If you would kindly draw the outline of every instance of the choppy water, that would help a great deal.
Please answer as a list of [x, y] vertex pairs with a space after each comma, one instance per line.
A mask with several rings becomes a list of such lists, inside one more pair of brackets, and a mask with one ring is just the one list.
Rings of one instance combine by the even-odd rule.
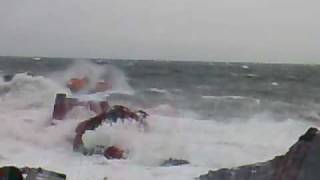
[[[152, 106], [170, 102], [180, 109], [189, 109], [198, 113], [204, 119], [208, 118], [223, 119], [252, 115], [258, 112], [270, 112], [280, 118], [293, 118], [300, 117], [301, 114], [306, 115], [311, 111], [314, 113], [319, 111], [318, 103], [320, 102], [320, 82], [318, 78], [320, 77], [320, 66], [316, 65], [269, 64], [231, 63], [179, 62], [133, 61], [129, 60], [92, 60], [103, 67], [111, 64], [124, 72], [129, 84], [135, 91], [135, 96], [132, 98], [137, 102]], [[55, 71], [64, 70], [72, 66], [73, 60], [67, 59], [42, 59], [41, 61], [24, 59], [10, 59], [2, 57], [0, 61], [0, 66], [3, 73], [30, 72], [37, 75], [47, 75]], [[108, 78], [109, 74], [105, 73], [104, 77]]]
[[[311, 125], [317, 126], [320, 117], [319, 94], [320, 83], [317, 82], [320, 74], [320, 66], [279, 64], [224, 63], [182, 62], [115, 60], [92, 60], [95, 64], [83, 63], [76, 60], [54, 58], [37, 60], [26, 58], [18, 58], [0, 57], [0, 75], [29, 72], [35, 75], [19, 74], [10, 82], [0, 82], [0, 165], [7, 164], [41, 166], [67, 173], [71, 179], [101, 179], [105, 176], [115, 179], [191, 179], [210, 169], [236, 166], [268, 159], [285, 152], [290, 145]], [[114, 161], [106, 160], [100, 157], [87, 157], [72, 152], [71, 142], [76, 124], [92, 115], [84, 109], [76, 109], [68, 115], [68, 120], [53, 127], [49, 125], [55, 92], [69, 92], [64, 86], [69, 77], [85, 74], [94, 79], [107, 79], [113, 82], [115, 88], [107, 99], [113, 104], [120, 103], [135, 108], [142, 108], [150, 113], [151, 132], [142, 133], [133, 129], [102, 127], [87, 136], [88, 141], [101, 140], [107, 137], [130, 150], [129, 160]], [[170, 157], [183, 158], [192, 162], [188, 166], [169, 168], [157, 167], [161, 161]], [[106, 94], [95, 94], [84, 98], [99, 98]]]

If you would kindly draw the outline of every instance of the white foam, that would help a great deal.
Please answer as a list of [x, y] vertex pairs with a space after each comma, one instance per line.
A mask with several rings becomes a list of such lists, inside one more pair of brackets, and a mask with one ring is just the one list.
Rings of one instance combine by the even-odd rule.
[[241, 69], [249, 69], [249, 66], [245, 65], [240, 66], [243, 68]]
[[43, 59], [40, 57], [35, 57], [31, 59], [34, 59], [32, 60], [39, 61]]
[[[5, 93], [1, 94], [0, 109], [0, 165], [8, 165], [40, 167], [61, 172], [67, 174], [69, 180], [96, 180], [106, 178], [117, 180], [125, 179], [136, 180], [150, 179], [181, 180], [190, 180], [212, 169], [237, 166], [270, 159], [285, 152], [310, 125], [309, 123], [290, 120], [286, 120], [279, 122], [274, 121], [267, 116], [258, 115], [249, 120], [226, 123], [218, 122], [211, 120], [197, 120], [191, 116], [179, 117], [159, 115], [156, 111], [149, 117], [150, 130], [144, 133], [134, 124], [127, 124], [110, 127], [106, 125], [99, 127], [96, 131], [86, 134], [86, 143], [92, 144], [97, 143], [115, 144], [129, 150], [128, 160], [108, 160], [100, 156], [85, 156], [72, 152], [72, 139], [75, 134], [74, 130], [79, 122], [91, 116], [90, 112], [80, 108], [75, 108], [68, 116], [66, 121], [61, 121], [55, 126], [49, 126], [50, 116], [51, 116], [53, 99], [56, 92], [65, 90], [63, 86], [56, 84], [52, 80], [41, 77], [32, 77], [25, 74], [18, 74], [12, 82], [0, 84], [0, 89], [7, 89]], [[162, 161], [171, 157], [180, 158], [190, 161], [190, 165], [178, 167], [158, 167]]]
[[12, 80], [8, 82], [4, 82], [0, 83], [0, 89], [1, 101], [6, 105], [4, 108], [9, 111], [19, 107], [22, 108], [38, 107], [47, 106], [52, 106], [53, 104], [54, 97], [57, 92], [65, 93], [69, 93], [68, 89], [65, 88], [53, 81], [40, 76], [33, 77], [28, 75], [25, 73], [19, 73], [21, 74], [16, 74]]
[[152, 92], [163, 93], [167, 93], [168, 91], [164, 89], [152, 88], [148, 89]]
[[228, 99], [233, 100], [248, 100], [256, 102], [258, 104], [260, 103], [260, 99], [252, 98], [253, 97], [237, 96], [200, 96], [204, 99], [222, 100], [230, 100]]

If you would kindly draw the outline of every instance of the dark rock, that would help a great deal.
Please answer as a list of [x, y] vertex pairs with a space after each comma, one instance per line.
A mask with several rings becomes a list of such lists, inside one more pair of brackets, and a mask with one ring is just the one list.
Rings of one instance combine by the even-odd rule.
[[309, 128], [307, 132], [299, 138], [299, 141], [312, 141], [313, 139], [316, 135], [318, 131], [316, 128]]
[[237, 168], [227, 169], [222, 169], [215, 171], [209, 171], [206, 175], [202, 175], [197, 179], [202, 180], [320, 180], [320, 136], [316, 128], [310, 128], [305, 134], [300, 137], [298, 142], [293, 145], [285, 155], [276, 157], [272, 160], [262, 163], [258, 163], [251, 165], [242, 166]]
[[190, 164], [188, 161], [180, 159], [173, 159], [171, 158], [167, 160], [162, 163], [161, 166], [166, 166], [164, 167], [173, 166], [179, 166], [183, 165]]
[[6, 82], [8, 82], [12, 80], [14, 76], [14, 74], [8, 74], [3, 76], [3, 80]]
[[26, 176], [25, 180], [59, 180], [66, 180], [66, 175], [61, 173], [56, 172], [47, 170], [40, 168], [33, 168], [25, 167], [20, 170], [26, 175]]
[[7, 166], [3, 167], [0, 167], [0, 180], [23, 180], [23, 175], [21, 171], [17, 167], [11, 166]]
[[[32, 168], [26, 167], [19, 169], [18, 167], [10, 166], [6, 166], [4, 167], [0, 167], [0, 180], [41, 180], [66, 180], [66, 175], [64, 174], [58, 173], [53, 171], [49, 171], [41, 168]], [[22, 177], [26, 176], [25, 177], [25, 178]]]

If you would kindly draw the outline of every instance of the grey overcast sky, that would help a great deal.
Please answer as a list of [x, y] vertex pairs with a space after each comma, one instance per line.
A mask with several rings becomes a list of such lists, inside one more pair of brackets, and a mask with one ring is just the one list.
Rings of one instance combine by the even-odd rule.
[[0, 55], [79, 57], [129, 58], [140, 59], [204, 60], [209, 60], [271, 62], [320, 63], [320, 0], [314, 0], [164, 0], [0, 0]]

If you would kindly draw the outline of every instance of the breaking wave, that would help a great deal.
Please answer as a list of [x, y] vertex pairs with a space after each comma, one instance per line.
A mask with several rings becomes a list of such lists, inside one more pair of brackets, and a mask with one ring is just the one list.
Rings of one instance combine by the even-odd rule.
[[[101, 179], [106, 176], [112, 179], [127, 179], [129, 176], [131, 180], [152, 179], [191, 179], [211, 169], [236, 166], [268, 159], [286, 152], [287, 148], [310, 126], [311, 122], [298, 121], [291, 119], [287, 119], [278, 122], [273, 120], [268, 114], [258, 114], [251, 118], [244, 121], [226, 122], [200, 120], [189, 111], [182, 112], [180, 116], [176, 116], [169, 104], [160, 104], [156, 107], [145, 110], [152, 113], [149, 119], [150, 129], [142, 132], [136, 125], [122, 124], [110, 127], [107, 123], [94, 130], [85, 134], [85, 144], [91, 146], [98, 144], [116, 144], [128, 150], [128, 160], [107, 160], [100, 156], [85, 156], [72, 152], [72, 139], [75, 134], [74, 130], [78, 123], [94, 115], [84, 108], [76, 108], [68, 114], [67, 119], [58, 123], [54, 126], [49, 125], [55, 94], [59, 92], [70, 93], [65, 87], [63, 82], [73, 76], [79, 77], [78, 72], [84, 72], [92, 78], [98, 79], [104, 76], [103, 67], [79, 64], [68, 70], [66, 74], [60, 76], [52, 74], [48, 77], [36, 76], [30, 76], [26, 74], [18, 74], [9, 82], [0, 82], [0, 148], [0, 164], [23, 166], [38, 166], [66, 173], [70, 180]], [[120, 91], [133, 92], [132, 88], [127, 83], [126, 78], [121, 71], [115, 70], [114, 78], [116, 89]], [[168, 168], [158, 167], [161, 162], [170, 158], [179, 158], [187, 160], [192, 164], [182, 167]], [[223, 98], [236, 99], [242, 98], [229, 96]]]
[[0, 82], [0, 88], [1, 102], [7, 106], [3, 107], [9, 110], [17, 108], [33, 108], [31, 107], [38, 108], [44, 106], [52, 106], [55, 94], [58, 92], [65, 93], [70, 93], [70, 91], [58, 84], [54, 81], [44, 77], [40, 76], [34, 76], [36, 77], [31, 76], [26, 73], [20, 73], [15, 75], [11, 81], [7, 82]]
[[66, 82], [67, 82], [72, 78], [82, 78], [87, 77], [89, 80], [89, 86], [94, 87], [94, 83], [103, 80], [107, 81], [112, 84], [112, 89], [107, 93], [116, 93], [133, 94], [134, 92], [130, 85], [129, 85], [126, 77], [124, 73], [120, 70], [114, 66], [108, 64], [104, 65], [95, 64], [88, 61], [82, 60], [78, 60], [73, 62], [71, 66], [67, 69], [59, 72], [55, 72], [49, 75], [49, 77], [57, 82], [62, 86], [65, 86]]

